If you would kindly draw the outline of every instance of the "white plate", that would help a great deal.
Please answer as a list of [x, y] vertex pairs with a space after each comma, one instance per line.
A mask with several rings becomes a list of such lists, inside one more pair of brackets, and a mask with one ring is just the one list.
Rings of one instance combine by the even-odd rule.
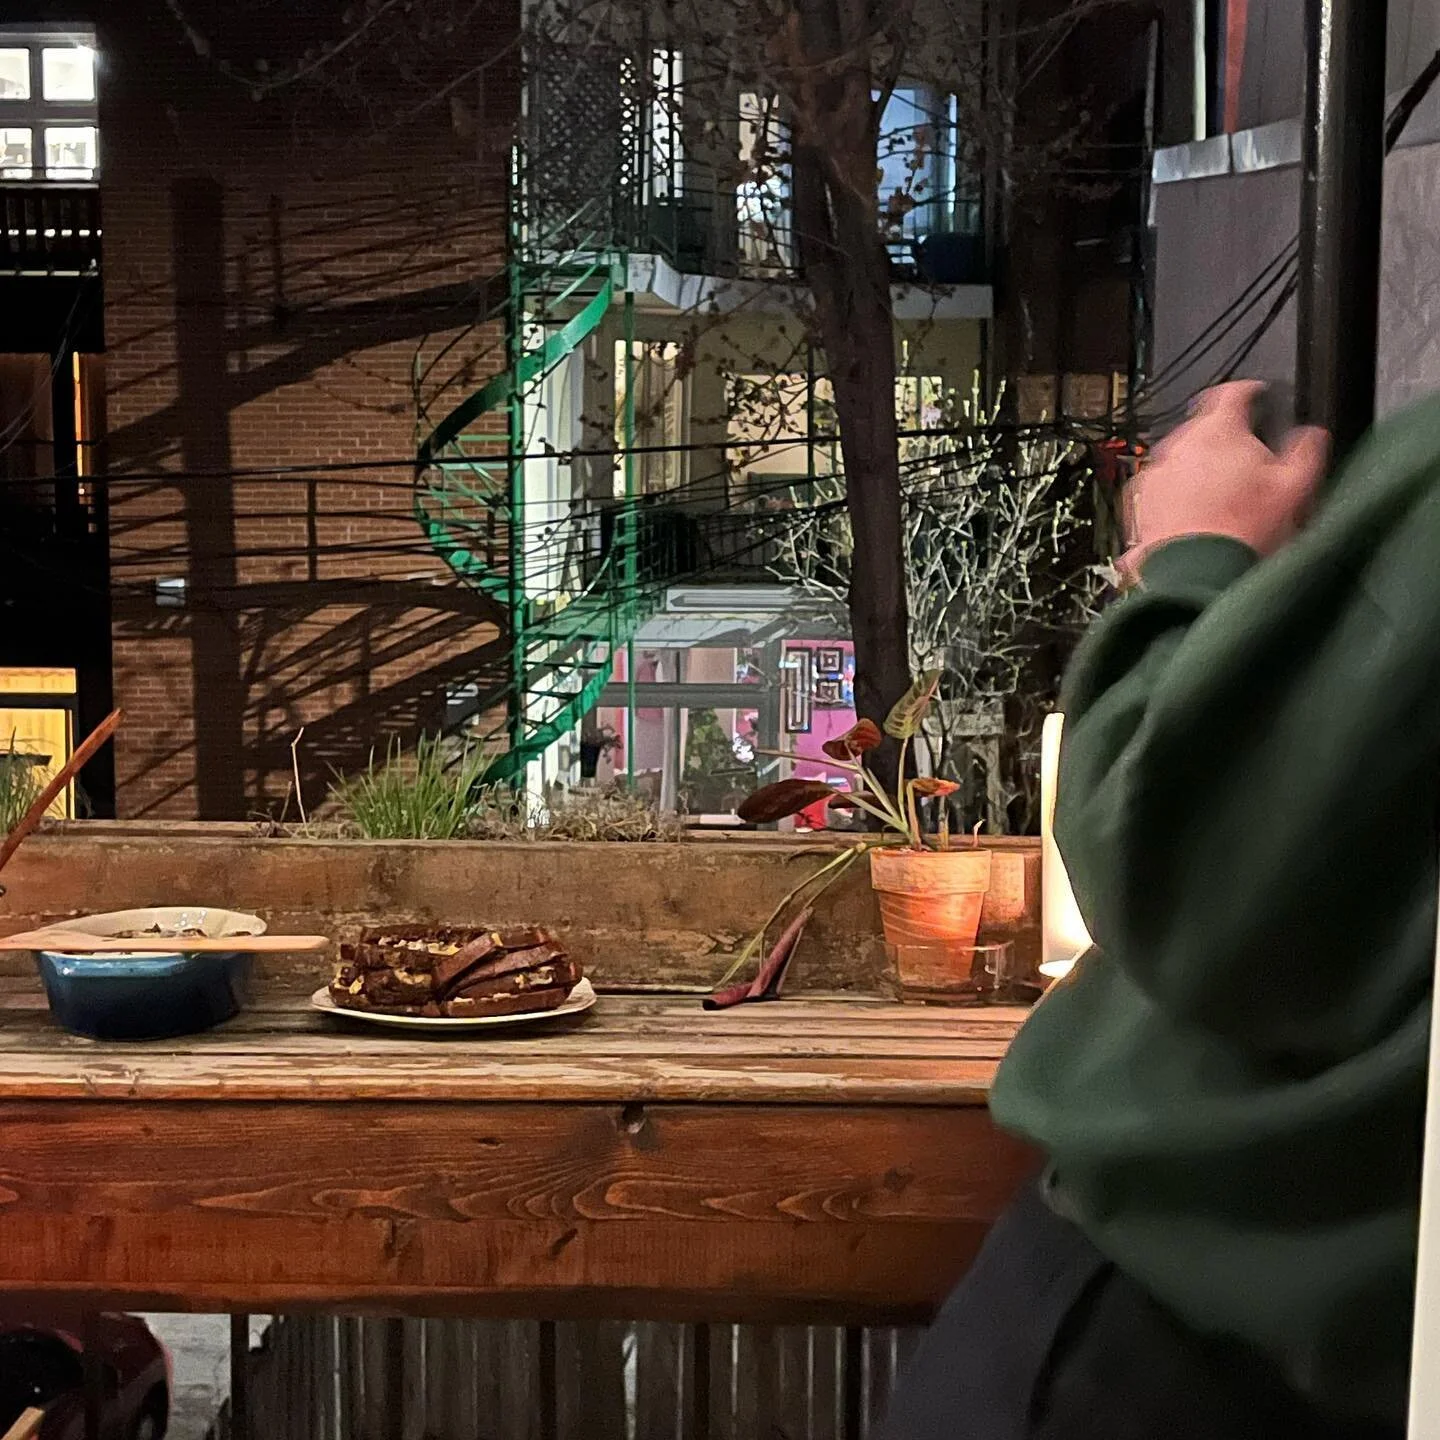
[[[137, 909], [83, 916], [44, 927], [62, 932], [74, 931], [107, 938], [131, 931], [142, 932], [158, 926], [161, 933], [153, 936], [137, 934], [134, 951], [103, 951], [104, 960], [122, 962], [174, 957], [178, 952], [164, 950], [165, 931], [199, 930], [207, 938], [258, 936], [266, 934], [266, 922], [254, 915], [211, 906], [174, 906]], [[100, 958], [102, 951], [65, 955], [65, 959]]]
[[[209, 938], [264, 935], [267, 924], [257, 916], [212, 906], [173, 906], [138, 909], [84, 916], [51, 924], [43, 928], [67, 932], [75, 931], [108, 938], [129, 931], [144, 931], [158, 927], [159, 933], [152, 938], [157, 942], [165, 938], [165, 933], [194, 929]], [[151, 940], [151, 935], [137, 935], [136, 940]]]
[[532, 1023], [581, 1013], [591, 1008], [598, 998], [588, 978], [582, 978], [572, 990], [564, 1003], [554, 1009], [483, 1016], [457, 1017], [442, 1016], [436, 1017], [406, 1015], [376, 1010], [356, 1010], [337, 1006], [331, 997], [328, 986], [315, 991], [310, 1002], [313, 1009], [344, 1018], [401, 1028], [416, 1028], [433, 1031], [464, 1031], [491, 1027]]

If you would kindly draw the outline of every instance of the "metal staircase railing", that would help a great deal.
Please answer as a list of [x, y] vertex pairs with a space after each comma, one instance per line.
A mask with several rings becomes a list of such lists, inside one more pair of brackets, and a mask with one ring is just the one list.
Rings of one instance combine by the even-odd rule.
[[[538, 532], [526, 515], [526, 402], [538, 386], [593, 335], [622, 295], [626, 266], [607, 233], [608, 197], [603, 197], [537, 236], [513, 210], [505, 321], [508, 335], [506, 368], [455, 406], [418, 444], [414, 514], [434, 551], [459, 579], [506, 606], [510, 651], [507, 681], [477, 700], [480, 738], [497, 750], [486, 779], [511, 782], [582, 722], [615, 674], [617, 656], [630, 642], [651, 604], [638, 581], [633, 486], [630, 482], [602, 562], [587, 579], [571, 587], [553, 573], [527, 574], [533, 550], [552, 541], [556, 529], [583, 536], [587, 522], [583, 500], [573, 499], [562, 516]], [[495, 429], [480, 428], [486, 415], [507, 417], [503, 452]], [[624, 450], [633, 446], [633, 402], [625, 406]], [[627, 338], [633, 329], [633, 303], [623, 295]]]

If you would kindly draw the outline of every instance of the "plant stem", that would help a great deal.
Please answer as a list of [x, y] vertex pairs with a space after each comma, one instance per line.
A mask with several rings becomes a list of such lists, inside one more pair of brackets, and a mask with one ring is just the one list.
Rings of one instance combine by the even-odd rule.
[[790, 904], [810, 886], [828, 875], [824, 885], [811, 897], [812, 901], [825, 891], [869, 846], [864, 842], [857, 843], [836, 855], [818, 870], [803, 880], [786, 894], [772, 910], [762, 926], [750, 939], [740, 954], [714, 985], [717, 989], [727, 984], [763, 945], [766, 933]]
[[886, 823], [903, 835], [907, 832], [903, 814], [895, 802], [888, 794], [879, 780], [869, 771], [861, 767], [861, 775], [872, 797], [885, 811], [883, 818]]
[[894, 818], [891, 814], [866, 800], [858, 792], [849, 792], [847, 797], [855, 807], [864, 811], [880, 821], [889, 829], [896, 829]]
[[292, 767], [296, 796], [302, 827], [308, 827], [308, 820], [306, 815], [301, 787], [300, 770], [298, 758], [298, 749], [303, 737], [305, 727], [301, 726], [294, 739], [291, 746], [292, 756]]
[[784, 758], [799, 763], [833, 765], [848, 772], [858, 774], [863, 773], [863, 765], [859, 762], [839, 760], [827, 755], [822, 762], [813, 757], [802, 756], [796, 753], [778, 749], [758, 748], [753, 753], [771, 758]]
[[903, 797], [908, 825], [906, 831], [912, 847], [918, 850], [923, 848], [923, 838], [921, 834], [913, 781], [907, 776], [910, 741], [908, 736], [901, 744], [899, 767], [899, 794]]

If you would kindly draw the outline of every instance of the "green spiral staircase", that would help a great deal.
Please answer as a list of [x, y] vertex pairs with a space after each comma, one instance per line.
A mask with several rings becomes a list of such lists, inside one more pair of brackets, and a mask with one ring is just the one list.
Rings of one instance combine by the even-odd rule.
[[[575, 216], [563, 228], [570, 238], [559, 255], [524, 241], [514, 224], [506, 301], [507, 367], [452, 409], [418, 444], [414, 513], [431, 546], [457, 578], [504, 606], [508, 619], [509, 662], [504, 680], [478, 698], [479, 739], [496, 753], [487, 780], [522, 780], [527, 766], [582, 723], [616, 673], [616, 660], [653, 606], [637, 583], [635, 518], [628, 452], [633, 442], [633, 398], [625, 403], [626, 499], [618, 502], [613, 541], [587, 581], [566, 585], [546, 567], [532, 576], [526, 568], [536, 541], [552, 538], [526, 519], [526, 399], [594, 333], [614, 305], [621, 303], [630, 333], [634, 301], [623, 292], [624, 258], [613, 252], [603, 231], [576, 240]], [[485, 418], [505, 415], [505, 449], [498, 455], [496, 427]], [[557, 523], [575, 529], [577, 516], [572, 512]]]

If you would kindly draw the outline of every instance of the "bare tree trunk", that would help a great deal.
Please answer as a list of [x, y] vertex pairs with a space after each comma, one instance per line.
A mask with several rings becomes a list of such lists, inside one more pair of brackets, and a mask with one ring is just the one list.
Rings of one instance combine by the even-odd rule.
[[[884, 38], [871, 0], [797, 0], [789, 31], [795, 132], [793, 150], [794, 214], [798, 257], [815, 304], [816, 326], [833, 387], [853, 537], [849, 608], [856, 659], [856, 710], [879, 725], [909, 685], [908, 630], [895, 395], [894, 331], [888, 254], [880, 232], [877, 193], [877, 145], [880, 109], [873, 97], [875, 48]], [[891, 18], [903, 27], [908, 0], [890, 4]], [[893, 773], [894, 751], [880, 763]]]

